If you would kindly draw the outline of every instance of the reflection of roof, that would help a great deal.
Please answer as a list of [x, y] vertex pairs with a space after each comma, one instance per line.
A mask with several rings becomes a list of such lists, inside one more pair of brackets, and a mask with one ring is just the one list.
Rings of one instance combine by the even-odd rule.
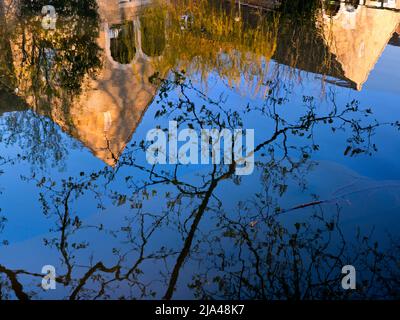
[[15, 79], [13, 67], [12, 62], [12, 54], [9, 36], [8, 36], [6, 28], [6, 12], [8, 8], [9, 3], [5, 3], [1, 0], [0, 1], [0, 117], [3, 113], [12, 111], [23, 110], [27, 108], [27, 107], [25, 102], [14, 94], [13, 94]]

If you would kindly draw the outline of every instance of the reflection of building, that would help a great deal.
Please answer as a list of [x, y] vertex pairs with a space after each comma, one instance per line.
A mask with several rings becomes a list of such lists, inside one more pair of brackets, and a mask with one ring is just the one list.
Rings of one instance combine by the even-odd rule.
[[6, 21], [7, 11], [9, 7], [9, 3], [5, 3], [0, 0], [0, 116], [5, 112], [16, 110], [25, 104], [18, 100], [13, 93], [13, 83], [15, 83], [15, 79], [13, 70], [12, 59], [12, 54], [11, 50], [10, 39], [6, 27], [5, 29]]
[[303, 27], [301, 23], [293, 29], [292, 21], [281, 23], [276, 54], [272, 57], [278, 62], [302, 70], [334, 78], [329, 80], [338, 85], [360, 90], [365, 82], [384, 49], [391, 39], [400, 22], [400, 0], [370, 1], [348, 0], [350, 1], [326, 1], [327, 5], [323, 9], [321, 14], [317, 14], [317, 28], [313, 25]]
[[394, 10], [387, 9], [400, 9], [400, 0], [387, 0], [383, 2], [361, 0], [359, 5], [355, 4], [351, 5], [345, 2], [341, 2], [337, 12], [333, 15], [324, 15], [320, 25], [326, 45], [341, 66], [344, 78], [352, 82], [359, 91], [388, 43], [397, 27], [400, 22], [400, 13]]
[[[74, 97], [70, 106], [65, 111], [62, 103], [56, 99], [52, 103], [50, 110], [43, 110], [40, 106], [34, 110], [50, 117], [66, 132], [83, 143], [88, 148], [99, 158], [109, 165], [115, 165], [119, 157], [130, 140], [148, 106], [153, 99], [157, 89], [148, 79], [155, 71], [152, 65], [153, 58], [141, 53], [141, 36], [140, 23], [135, 23], [133, 30], [134, 34], [132, 45], [139, 49], [132, 60], [125, 63], [120, 61], [112, 56], [111, 37], [110, 26], [136, 21], [138, 12], [144, 1], [124, 1], [98, 0], [101, 23], [100, 33], [97, 42], [102, 51], [102, 68], [97, 73], [95, 78], [86, 77], [82, 85], [82, 92], [78, 97]], [[12, 57], [9, 61], [14, 61], [15, 73], [20, 74], [20, 66], [23, 58], [20, 45], [21, 39], [17, 38], [11, 46]], [[33, 107], [35, 99], [28, 93], [31, 85], [29, 78], [19, 80], [20, 95]]]

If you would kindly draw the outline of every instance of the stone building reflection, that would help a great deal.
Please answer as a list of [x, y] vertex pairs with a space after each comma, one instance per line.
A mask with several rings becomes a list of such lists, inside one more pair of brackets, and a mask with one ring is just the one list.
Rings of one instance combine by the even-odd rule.
[[[103, 66], [96, 78], [88, 80], [85, 91], [71, 109], [73, 125], [73, 135], [92, 151], [94, 155], [109, 165], [115, 165], [124, 149], [129, 142], [141, 119], [156, 93], [157, 88], [149, 82], [149, 78], [156, 72], [152, 63], [153, 58], [144, 54], [141, 45], [142, 37], [138, 15], [142, 3], [130, 2], [127, 6], [123, 3], [119, 6], [119, 10], [113, 10], [113, 1], [99, 1], [99, 7], [102, 26], [98, 42], [103, 51]], [[64, 123], [59, 124], [67, 130], [71, 131]]]
[[319, 26], [322, 32], [325, 43], [341, 67], [343, 79], [349, 81], [352, 87], [361, 90], [363, 85], [368, 78], [369, 74], [374, 67], [381, 54], [397, 29], [400, 22], [400, 0], [394, 0], [376, 1], [362, 0], [354, 1], [343, 1], [335, 3], [335, 12], [323, 10], [322, 18], [319, 21]]
[[[277, 49], [273, 59], [280, 63], [291, 67], [327, 77], [325, 80], [340, 86], [348, 87], [357, 90], [361, 90], [369, 75], [387, 45], [395, 43], [397, 37], [395, 32], [400, 22], [400, 0], [371, 1], [367, 0], [354, 0], [352, 1], [324, 1], [322, 8], [316, 12], [316, 21], [311, 24], [316, 26], [314, 31], [310, 25], [305, 31], [298, 26], [298, 30], [293, 30], [293, 24], [289, 22], [286, 30], [282, 32], [278, 38]], [[281, 23], [280, 28], [284, 27], [285, 23]]]
[[[35, 85], [21, 66], [26, 66], [22, 43], [33, 44], [33, 40], [18, 36], [12, 41], [2, 41], [8, 48], [2, 48], [2, 53], [8, 52], [8, 61], [14, 61], [6, 74], [13, 76], [18, 75], [18, 80], [14, 81], [7, 80], [10, 88], [1, 92], [2, 104], [7, 104], [1, 107], [2, 112], [11, 111], [27, 108], [32, 108], [35, 112], [49, 117], [66, 132], [92, 151], [94, 155], [110, 166], [115, 165], [119, 157], [130, 140], [144, 113], [155, 95], [157, 88], [149, 82], [149, 78], [156, 71], [152, 65], [152, 59], [158, 59], [145, 54], [142, 49], [141, 43], [143, 39], [138, 13], [145, 4], [141, 1], [132, 1], [126, 4], [115, 1], [99, 1], [100, 28], [97, 44], [101, 50], [101, 68], [94, 77], [86, 75], [80, 85], [82, 89], [77, 96], [71, 97], [67, 109], [64, 102], [60, 97], [53, 98], [49, 109], [42, 104], [36, 104], [37, 97], [31, 94], [31, 87]], [[6, 8], [10, 8], [11, 13], [6, 17], [3, 9], [3, 16], [11, 24], [16, 11], [14, 3], [5, 3]]]

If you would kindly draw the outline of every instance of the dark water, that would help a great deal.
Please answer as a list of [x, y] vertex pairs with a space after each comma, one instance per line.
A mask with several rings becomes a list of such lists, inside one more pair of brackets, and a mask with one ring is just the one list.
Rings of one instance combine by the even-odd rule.
[[[118, 6], [118, 0], [55, 1], [21, 1], [16, 4], [0, 0], [0, 298], [97, 299], [207, 298], [224, 299], [391, 299], [400, 297], [399, 223], [400, 203], [400, 109], [400, 1], [334, 2], [253, 0], [240, 5], [219, 1], [130, 2]], [[156, 128], [167, 129], [171, 120], [177, 121], [180, 129], [231, 129], [254, 129], [254, 171], [248, 175], [236, 175], [236, 164], [149, 164], [146, 157], [148, 131]], [[340, 284], [344, 265], [353, 265], [358, 273], [356, 290], [344, 290]], [[43, 5], [53, 4], [58, 14], [55, 30], [47, 30], [41, 25]], [[44, 265], [54, 265], [56, 272], [56, 289], [47, 291], [41, 288]]]

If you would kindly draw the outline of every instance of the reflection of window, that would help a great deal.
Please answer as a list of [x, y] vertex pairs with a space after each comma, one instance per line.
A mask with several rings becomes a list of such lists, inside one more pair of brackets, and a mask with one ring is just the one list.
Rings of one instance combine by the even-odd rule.
[[161, 56], [166, 44], [165, 33], [165, 22], [163, 17], [152, 17], [151, 15], [145, 16], [140, 17], [141, 32], [142, 36], [142, 49], [144, 53], [148, 56], [152, 57]]
[[341, 5], [339, 1], [334, 1], [329, 0], [325, 1], [325, 12], [329, 17], [333, 17], [336, 16], [340, 9]]
[[355, 12], [358, 7], [359, 3], [359, 0], [347, 0], [346, 3], [346, 11], [351, 12]]
[[127, 22], [120, 25], [116, 25], [112, 26], [109, 32], [110, 42], [110, 46], [112, 58], [117, 62], [124, 64], [129, 64], [133, 60], [136, 53], [135, 42], [135, 36], [134, 31], [133, 22]]

